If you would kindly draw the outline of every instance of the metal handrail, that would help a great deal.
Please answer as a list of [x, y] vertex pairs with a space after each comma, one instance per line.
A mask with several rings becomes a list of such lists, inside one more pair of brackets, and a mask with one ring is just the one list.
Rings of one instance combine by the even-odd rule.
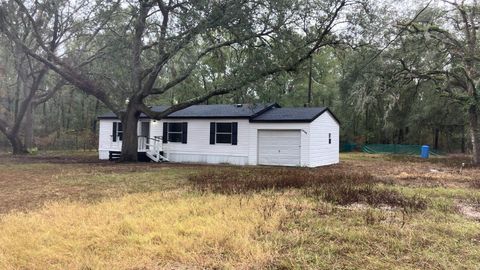
[[142, 135], [137, 136], [139, 137], [146, 138], [150, 140], [161, 142], [163, 142], [163, 140], [162, 136], [158, 136], [150, 137]]

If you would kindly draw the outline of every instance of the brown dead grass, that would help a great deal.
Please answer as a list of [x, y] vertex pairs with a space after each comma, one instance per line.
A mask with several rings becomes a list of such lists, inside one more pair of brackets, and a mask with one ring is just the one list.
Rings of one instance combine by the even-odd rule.
[[[141, 163], [120, 164], [112, 162], [98, 161], [95, 152], [89, 152], [71, 155], [50, 153], [33, 156], [25, 156], [15, 157], [8, 155], [0, 155], [0, 214], [15, 210], [25, 211], [43, 206], [44, 202], [61, 200], [82, 201], [97, 201], [106, 197], [119, 196], [130, 193], [149, 191], [156, 191], [165, 189], [165, 177], [172, 180], [168, 187], [174, 188], [192, 173], [211, 171], [210, 168], [232, 168], [241, 171], [241, 167], [219, 165], [215, 166], [200, 165]], [[415, 158], [382, 156], [361, 154], [343, 154], [341, 164], [313, 169], [300, 169], [286, 168], [282, 169], [286, 176], [298, 170], [304, 174], [322, 174], [334, 177], [343, 176], [351, 178], [357, 175], [367, 174], [372, 176], [375, 180], [383, 183], [414, 187], [479, 188], [480, 169], [469, 167], [461, 169], [451, 164], [460, 164], [465, 159], [456, 157], [449, 164], [448, 159], [432, 159], [428, 161]], [[268, 176], [269, 168], [245, 167], [251, 170], [262, 170], [268, 173], [262, 180], [262, 186], [273, 188]], [[300, 185], [297, 180], [293, 179], [288, 186]], [[286, 180], [283, 184], [290, 181]]]
[[[477, 269], [480, 257], [479, 238], [480, 221], [468, 216], [478, 210], [480, 194], [477, 188], [480, 169], [468, 167], [461, 170], [443, 160], [423, 160], [412, 158], [356, 154], [342, 155], [340, 164], [321, 168], [280, 168], [141, 163], [123, 164], [96, 161], [91, 155], [77, 155], [73, 158], [50, 154], [44, 157], [12, 158], [0, 155], [0, 269], [277, 269]], [[404, 202], [416, 202], [417, 195], [428, 199], [428, 207], [420, 211], [404, 212]], [[206, 176], [216, 181], [192, 183], [192, 175]]]
[[181, 192], [156, 192], [150, 193], [127, 195], [114, 200], [106, 200], [97, 204], [73, 203], [50, 203], [38, 211], [26, 214], [11, 214], [0, 218], [0, 269], [166, 269], [170, 266], [176, 266], [180, 269], [193, 269], [189, 266], [195, 266], [201, 269], [263, 269], [273, 261], [270, 242], [256, 240], [261, 232], [268, 233], [275, 229], [285, 213], [282, 201], [278, 200], [267, 219], [259, 209], [270, 203], [267, 197], [255, 196], [246, 201], [238, 196], [190, 196]]
[[[177, 164], [136, 163], [124, 164], [94, 160], [89, 156], [66, 157], [62, 156], [22, 156], [18, 157], [2, 155], [0, 159], [0, 215], [14, 210], [19, 211], [26, 211], [43, 206], [45, 202], [62, 200], [79, 201], [97, 201], [106, 197], [117, 197], [124, 194], [147, 191], [164, 190], [164, 178], [173, 179], [178, 174], [188, 174], [196, 166], [181, 166]], [[165, 173], [164, 168], [174, 168]], [[112, 181], [103, 180], [108, 179]]]
[[[480, 177], [480, 168], [470, 166], [468, 157], [460, 156], [435, 157], [426, 160], [415, 157], [395, 155], [374, 155], [357, 153], [343, 155], [344, 161], [341, 166], [352, 171], [367, 171], [376, 177], [383, 181], [406, 186], [419, 187], [436, 187], [467, 188], [472, 186]], [[467, 164], [462, 169], [462, 163]]]

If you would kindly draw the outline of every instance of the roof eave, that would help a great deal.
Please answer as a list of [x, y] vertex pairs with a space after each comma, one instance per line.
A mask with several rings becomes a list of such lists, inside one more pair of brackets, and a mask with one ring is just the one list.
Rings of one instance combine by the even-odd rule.
[[255, 123], [270, 123], [268, 122], [275, 123], [309, 123], [313, 121], [314, 120], [308, 119], [284, 119], [266, 120], [255, 120], [251, 119], [250, 122]]
[[247, 116], [174, 116], [168, 117], [169, 116], [162, 118], [164, 119], [248, 119], [251, 117]]
[[[248, 116], [194, 116], [196, 117], [188, 116], [175, 116], [171, 117], [165, 117], [161, 119], [250, 119], [250, 117]], [[100, 116], [96, 118], [99, 120], [112, 120], [119, 119], [118, 117], [114, 116]], [[141, 116], [140, 119], [153, 119], [149, 117], [145, 116]], [[155, 120], [159, 120], [157, 119], [155, 119]]]

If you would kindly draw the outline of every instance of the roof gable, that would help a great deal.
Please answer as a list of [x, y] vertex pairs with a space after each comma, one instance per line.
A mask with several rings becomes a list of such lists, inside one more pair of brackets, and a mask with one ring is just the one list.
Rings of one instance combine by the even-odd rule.
[[251, 119], [251, 122], [311, 122], [317, 118], [325, 112], [329, 112], [335, 120], [339, 123], [339, 121], [327, 107], [296, 107], [292, 108], [273, 108], [262, 114], [255, 117]]

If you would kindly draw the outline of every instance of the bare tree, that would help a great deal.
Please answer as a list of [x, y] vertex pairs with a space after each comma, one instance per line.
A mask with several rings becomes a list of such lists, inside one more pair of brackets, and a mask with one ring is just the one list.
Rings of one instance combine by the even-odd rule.
[[[0, 130], [7, 138], [12, 146], [13, 154], [21, 154], [26, 153], [33, 140], [33, 108], [42, 101], [46, 101], [50, 97], [58, 90], [58, 88], [52, 89], [54, 91], [41, 91], [40, 89], [48, 73], [49, 69], [46, 65], [33, 59], [30, 55], [26, 54], [18, 43], [5, 41], [3, 58], [12, 58], [14, 63], [10, 68], [10, 73], [15, 81], [11, 86], [14, 97], [13, 107], [8, 104], [2, 103], [2, 115], [0, 115]], [[32, 50], [38, 50], [33, 39], [32, 33], [22, 19], [22, 17], [15, 17], [15, 22], [17, 26], [15, 34], [23, 43], [32, 45]], [[48, 41], [47, 47], [52, 51], [56, 51], [60, 34], [58, 22], [58, 12], [52, 17], [56, 18], [49, 33], [44, 33], [45, 37]], [[39, 22], [47, 10], [39, 10], [36, 16]], [[25, 130], [25, 140], [22, 140], [20, 135], [23, 126]], [[10, 81], [8, 77], [3, 79]], [[9, 89], [3, 89], [5, 92]]]

